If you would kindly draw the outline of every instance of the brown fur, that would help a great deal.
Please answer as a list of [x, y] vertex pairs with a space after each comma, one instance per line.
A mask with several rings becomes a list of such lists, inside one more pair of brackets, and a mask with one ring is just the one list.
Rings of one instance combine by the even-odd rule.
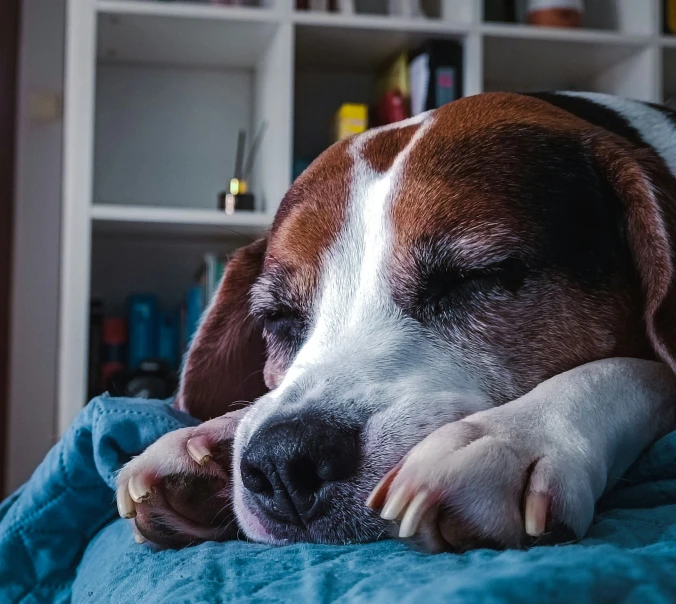
[[263, 378], [262, 368], [265, 362], [265, 349], [262, 333], [262, 327], [249, 312], [249, 296], [251, 288], [260, 273], [266, 248], [266, 240], [260, 240], [241, 249], [228, 264], [225, 275], [210, 309], [206, 314], [189, 350], [176, 403], [177, 407], [204, 421], [225, 414], [253, 401], [267, 391]]
[[624, 202], [628, 239], [635, 265], [639, 275], [644, 299], [644, 315], [647, 334], [657, 355], [676, 372], [676, 268], [674, 264], [674, 256], [676, 252], [676, 181], [660, 157], [650, 149], [639, 150], [628, 149], [626, 144], [614, 137], [597, 137], [590, 144], [610, 181]]
[[342, 225], [349, 191], [349, 175], [353, 164], [348, 152], [348, 143], [344, 141], [330, 148], [316, 161], [311, 164], [297, 179], [281, 203], [273, 224], [266, 262], [268, 266], [283, 263], [285, 267], [301, 273], [315, 275], [319, 267], [321, 254], [333, 241]]
[[[397, 228], [393, 277], [403, 287], [413, 274], [412, 251], [421, 241], [446, 237], [451, 241], [472, 234], [472, 229], [480, 225], [482, 242], [461, 252], [457, 261], [472, 266], [497, 249], [518, 248], [534, 255], [546, 234], [537, 220], [518, 201], [520, 190], [511, 188], [523, 157], [512, 157], [500, 147], [500, 133], [508, 126], [517, 140], [520, 128], [533, 128], [570, 139], [588, 150], [624, 205], [628, 242], [634, 266], [620, 266], [595, 292], [580, 286], [562, 270], [551, 271], [521, 288], [519, 305], [508, 299], [477, 310], [470, 323], [460, 326], [462, 334], [445, 333], [452, 340], [460, 336], [468, 350], [491, 353], [492, 370], [477, 361], [477, 371], [486, 371], [487, 386], [500, 401], [518, 396], [552, 375], [599, 358], [625, 355], [648, 359], [656, 354], [676, 370], [676, 293], [673, 252], [676, 229], [675, 181], [655, 152], [635, 149], [624, 141], [544, 101], [515, 94], [488, 94], [460, 100], [437, 111], [434, 126], [407, 159], [402, 197], [394, 202], [392, 216]], [[248, 293], [265, 262], [265, 269], [284, 267], [287, 286], [299, 300], [311, 298], [316, 287], [321, 255], [333, 242], [342, 225], [349, 189], [351, 160], [344, 142], [329, 149], [298, 179], [285, 198], [275, 219], [266, 254], [262, 245], [247, 248], [231, 265], [213, 306], [190, 351], [178, 403], [201, 418], [226, 413], [237, 400], [250, 400], [266, 391], [259, 376], [264, 362], [262, 327], [249, 316]], [[374, 170], [386, 170], [416, 130], [418, 126], [381, 132], [366, 143], [364, 151]], [[285, 368], [273, 362], [268, 364], [269, 384], [280, 380]]]
[[380, 172], [385, 172], [391, 167], [397, 155], [404, 149], [420, 126], [418, 125], [407, 126], [384, 131], [377, 134], [366, 141], [362, 150], [362, 156], [375, 171]]

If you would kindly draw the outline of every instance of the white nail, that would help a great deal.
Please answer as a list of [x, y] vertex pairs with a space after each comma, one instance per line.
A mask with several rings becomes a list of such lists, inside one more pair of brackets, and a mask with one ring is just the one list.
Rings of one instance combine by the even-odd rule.
[[132, 530], [135, 542], [139, 544], [143, 544], [143, 543], [147, 542], [147, 539], [139, 532], [135, 526], [134, 526]]
[[116, 495], [117, 507], [119, 515], [123, 518], [128, 519], [134, 518], [136, 516], [136, 512], [134, 502], [129, 493], [128, 486], [126, 483], [118, 488]]
[[389, 488], [389, 485], [392, 481], [393, 477], [390, 472], [381, 479], [371, 492], [366, 501], [365, 504], [368, 508], [380, 507], [375, 505], [376, 501], [380, 500]]
[[399, 516], [409, 499], [406, 489], [401, 486], [398, 490], [390, 495], [380, 515], [384, 520], [394, 520]]
[[423, 517], [430, 507], [431, 497], [429, 491], [420, 491], [414, 498], [407, 510], [402, 520], [399, 532], [399, 538], [410, 538], [416, 534]]
[[542, 535], [545, 531], [549, 506], [549, 496], [543, 493], [531, 492], [527, 497], [525, 508], [525, 530], [528, 535], [535, 537]]
[[146, 475], [142, 473], [137, 475], [133, 475], [129, 482], [128, 490], [131, 497], [134, 502], [139, 503], [143, 502], [150, 498], [151, 492], [151, 485]]
[[205, 445], [201, 436], [187, 440], [186, 447], [189, 454], [198, 464], [203, 465], [213, 458], [209, 449]]

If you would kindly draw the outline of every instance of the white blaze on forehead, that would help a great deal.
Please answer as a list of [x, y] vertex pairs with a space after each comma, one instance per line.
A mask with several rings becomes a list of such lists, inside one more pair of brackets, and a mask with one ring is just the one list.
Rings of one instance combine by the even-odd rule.
[[[385, 266], [391, 246], [391, 234], [390, 213], [392, 201], [400, 188], [402, 172], [407, 158], [413, 148], [434, 122], [429, 112], [395, 124], [373, 130], [355, 139], [350, 148], [354, 166], [349, 174], [350, 186], [345, 223], [334, 243], [323, 256], [318, 291], [314, 304], [314, 316], [310, 334], [279, 387], [272, 393], [277, 397], [310, 367], [323, 362], [330, 347], [342, 335], [347, 336], [362, 325], [370, 325], [392, 305], [385, 273]], [[386, 130], [417, 125], [421, 124], [406, 146], [395, 158], [389, 170], [382, 172], [376, 172], [362, 156], [364, 143]]]

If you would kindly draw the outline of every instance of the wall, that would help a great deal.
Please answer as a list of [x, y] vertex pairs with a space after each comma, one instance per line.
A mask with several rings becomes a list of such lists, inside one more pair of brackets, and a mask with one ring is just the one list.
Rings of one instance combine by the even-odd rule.
[[[14, 177], [13, 171], [14, 163], [16, 84], [19, 4], [17, 0], [11, 0], [0, 5], [0, 462], [4, 461], [6, 452], [7, 418], [7, 404], [9, 348], [9, 330], [12, 229]], [[4, 467], [0, 467], [0, 493], [4, 482]]]
[[9, 435], [6, 489], [12, 490], [28, 478], [56, 438], [55, 421], [57, 370], [57, 343], [61, 190], [62, 125], [60, 119], [40, 120], [33, 117], [30, 108], [35, 101], [34, 94], [63, 95], [63, 56], [65, 5], [64, 0], [23, 0], [22, 5], [17, 134], [16, 190], [11, 328], [9, 412]]
[[94, 175], [94, 202], [101, 203], [218, 209], [218, 193], [225, 189], [234, 170], [238, 130], [246, 129], [248, 150], [252, 141], [251, 126], [253, 74], [245, 70], [196, 69], [100, 63], [97, 72], [96, 96]]

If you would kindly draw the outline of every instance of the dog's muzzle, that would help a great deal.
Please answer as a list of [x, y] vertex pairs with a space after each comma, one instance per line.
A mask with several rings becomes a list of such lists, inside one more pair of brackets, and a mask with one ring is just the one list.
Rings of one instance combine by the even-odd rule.
[[328, 506], [332, 487], [336, 482], [350, 478], [357, 468], [359, 454], [358, 431], [330, 423], [313, 413], [302, 413], [294, 416], [264, 424], [254, 433], [242, 454], [240, 468], [242, 481], [259, 513], [273, 521], [304, 528], [323, 514]]

